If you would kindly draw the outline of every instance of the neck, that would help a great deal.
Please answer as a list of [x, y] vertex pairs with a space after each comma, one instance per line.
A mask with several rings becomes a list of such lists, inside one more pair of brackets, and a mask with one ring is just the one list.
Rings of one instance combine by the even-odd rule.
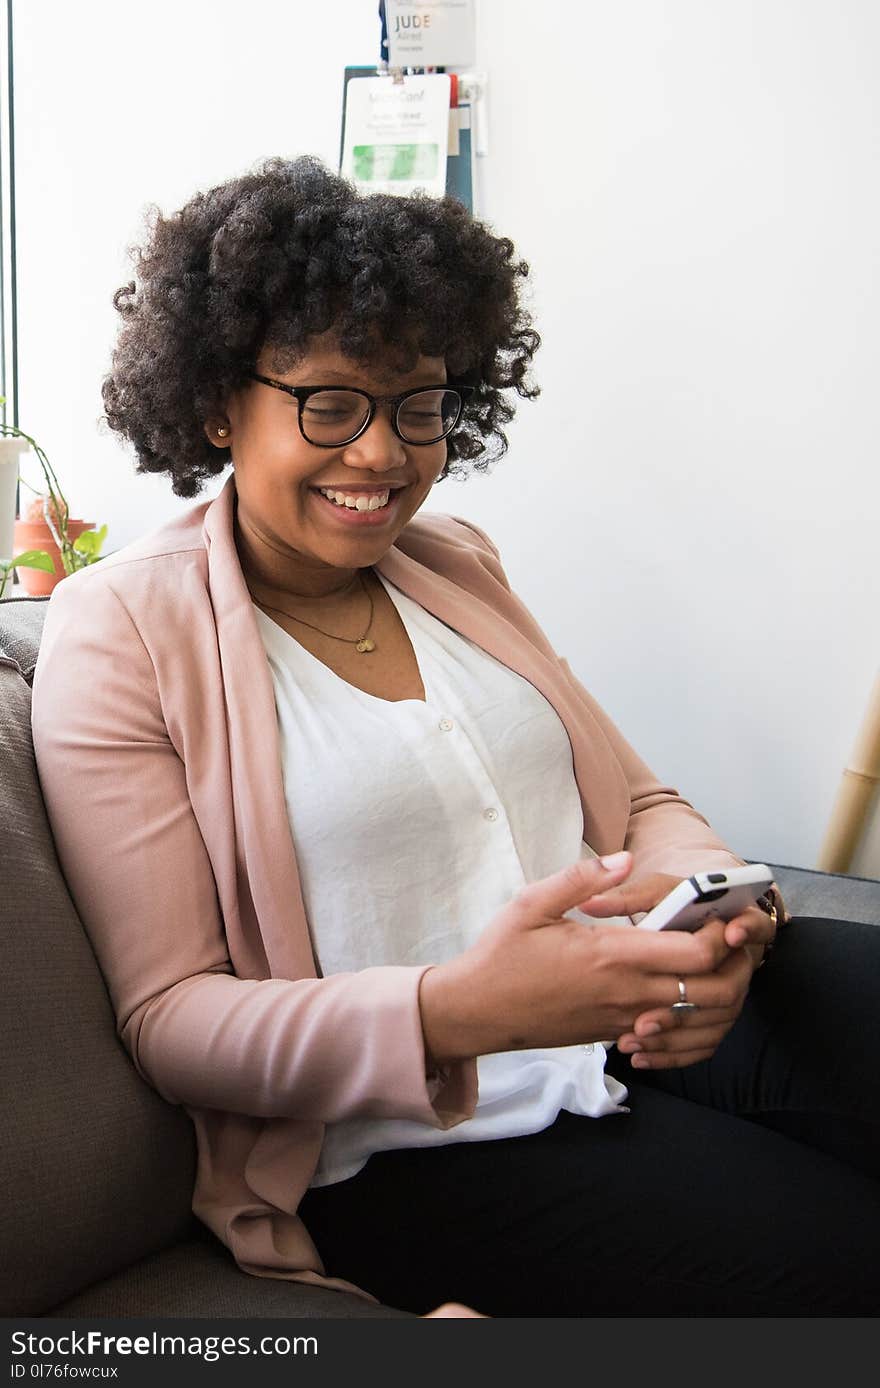
[[348, 596], [357, 585], [360, 570], [356, 568], [338, 568], [323, 564], [312, 567], [281, 549], [268, 537], [247, 521], [236, 515], [234, 530], [235, 543], [245, 581], [258, 602], [262, 596], [269, 602], [275, 597], [294, 602], [319, 602], [331, 606], [333, 601]]

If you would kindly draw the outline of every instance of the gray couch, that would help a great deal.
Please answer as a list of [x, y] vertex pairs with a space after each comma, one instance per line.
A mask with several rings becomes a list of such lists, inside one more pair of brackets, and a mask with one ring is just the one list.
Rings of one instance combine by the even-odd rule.
[[[195, 1146], [190, 1120], [182, 1109], [167, 1104], [139, 1077], [117, 1037], [108, 994], [60, 871], [40, 794], [30, 734], [30, 689], [47, 599], [15, 597], [0, 601], [0, 934], [2, 941], [3, 1006], [0, 1010], [0, 1070], [5, 1121], [1, 1157], [0, 1316], [105, 1317], [409, 1317], [409, 1313], [344, 1293], [241, 1273], [226, 1248], [192, 1215], [190, 1201], [195, 1171]], [[880, 922], [880, 881], [839, 877], [774, 864], [777, 880], [792, 911]], [[88, 813], [88, 786], [83, 786], [83, 813]]]

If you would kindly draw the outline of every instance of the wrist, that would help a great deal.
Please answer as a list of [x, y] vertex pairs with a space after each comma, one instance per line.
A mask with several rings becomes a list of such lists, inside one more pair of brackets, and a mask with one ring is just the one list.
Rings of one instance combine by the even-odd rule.
[[418, 996], [425, 1055], [426, 1074], [429, 1078], [447, 1071], [450, 1066], [462, 1060], [475, 1058], [480, 1052], [475, 1041], [473, 1022], [468, 1012], [466, 1001], [469, 991], [459, 976], [458, 960], [446, 964], [430, 966], [421, 977]]
[[418, 998], [425, 1056], [425, 1076], [430, 1079], [442, 1074], [455, 1060], [444, 1023], [445, 1013], [445, 983], [442, 972], [443, 966], [433, 965], [422, 974], [419, 986]]

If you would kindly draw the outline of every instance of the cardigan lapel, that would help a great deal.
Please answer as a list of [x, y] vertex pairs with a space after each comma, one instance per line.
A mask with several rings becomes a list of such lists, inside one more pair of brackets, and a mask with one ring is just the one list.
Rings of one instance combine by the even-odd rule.
[[431, 550], [432, 564], [426, 565], [394, 545], [375, 568], [416, 602], [532, 684], [555, 710], [567, 733], [572, 750], [573, 767], [582, 807], [585, 837], [597, 852], [611, 851], [622, 842], [630, 810], [630, 794], [625, 778], [609, 747], [602, 728], [576, 690], [562, 663], [529, 611], [516, 596], [493, 579], [479, 560], [466, 564], [467, 553], [459, 543], [454, 549], [456, 582], [437, 570], [437, 558], [449, 549], [411, 535], [406, 541], [409, 551]]
[[[548, 684], [552, 682], [552, 669], [547, 657], [522, 632], [475, 591], [424, 565], [395, 546], [375, 565], [376, 569], [410, 597], [443, 622], [537, 686], [546, 696]], [[483, 575], [483, 588], [488, 589], [487, 576]], [[481, 571], [473, 569], [474, 577], [479, 579]]]
[[234, 803], [239, 899], [250, 897], [261, 934], [271, 977], [315, 978], [316, 970], [284, 793], [279, 732], [271, 673], [234, 542], [234, 475], [205, 512], [204, 538], [208, 554], [208, 582], [215, 618], [226, 703], [230, 761]]

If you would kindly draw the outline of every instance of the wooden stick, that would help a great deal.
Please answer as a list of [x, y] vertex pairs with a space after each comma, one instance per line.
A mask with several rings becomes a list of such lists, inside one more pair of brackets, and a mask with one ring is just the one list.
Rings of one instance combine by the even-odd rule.
[[844, 771], [817, 865], [820, 871], [847, 872], [861, 838], [872, 802], [880, 782], [880, 672], [878, 672], [861, 726], [847, 766]]

